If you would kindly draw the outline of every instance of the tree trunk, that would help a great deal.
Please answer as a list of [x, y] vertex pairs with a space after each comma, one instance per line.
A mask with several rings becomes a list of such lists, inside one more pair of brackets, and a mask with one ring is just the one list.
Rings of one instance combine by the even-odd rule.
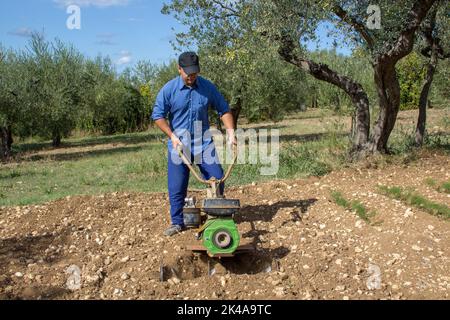
[[341, 107], [340, 99], [339, 94], [336, 93], [335, 97], [334, 101], [335, 99], [335, 111], [340, 111]]
[[61, 145], [61, 134], [58, 132], [54, 132], [53, 135], [52, 142], [52, 146], [56, 148], [60, 147]]
[[[437, 0], [416, 0], [408, 13], [407, 22], [399, 36], [392, 45], [388, 42], [385, 43], [385, 51], [378, 56], [373, 63], [375, 83], [379, 99], [380, 111], [378, 119], [375, 125], [369, 142], [363, 147], [362, 154], [366, 153], [387, 152], [387, 143], [390, 135], [394, 127], [400, 104], [400, 89], [395, 68], [396, 63], [412, 51], [414, 43], [415, 34], [430, 9]], [[353, 27], [355, 31], [359, 33], [371, 50], [373, 50], [374, 41], [370, 33], [363, 24], [349, 16], [341, 7], [335, 6], [335, 13], [345, 22]]]
[[426, 122], [426, 117], [428, 97], [431, 86], [438, 61], [437, 50], [433, 45], [431, 53], [431, 57], [428, 63], [426, 76], [423, 83], [420, 97], [419, 102], [419, 113], [416, 130], [415, 138], [415, 142], [416, 146], [422, 146], [425, 132]]
[[372, 135], [368, 144], [368, 151], [372, 153], [380, 152], [383, 153], [388, 153], [387, 143], [395, 124], [400, 105], [400, 88], [394, 64], [378, 61], [374, 65], [374, 77], [379, 99], [379, 104], [380, 110], [378, 119], [374, 126]]
[[8, 126], [8, 136], [7, 145], [9, 150], [11, 151], [12, 149], [13, 140], [12, 133], [12, 127], [10, 126]]
[[316, 109], [319, 108], [318, 104], [318, 100], [316, 92], [313, 96], [312, 105], [313, 103], [312, 108]]
[[233, 116], [234, 124], [234, 128], [237, 129], [238, 119], [242, 109], [242, 99], [239, 97], [237, 100], [236, 104], [231, 108], [231, 111]]
[[354, 138], [352, 144], [351, 153], [354, 154], [365, 148], [369, 137], [370, 122], [369, 101], [368, 97], [361, 84], [346, 76], [341, 75], [324, 64], [319, 64], [309, 60], [299, 57], [294, 53], [295, 43], [291, 38], [286, 37], [282, 40], [279, 52], [280, 56], [286, 61], [300, 68], [313, 76], [317, 79], [333, 84], [343, 90], [349, 95], [356, 110], [356, 125]]
[[422, 34], [428, 46], [421, 51], [421, 54], [429, 58], [427, 65], [427, 72], [423, 82], [419, 102], [419, 114], [416, 128], [415, 139], [415, 145], [418, 147], [422, 146], [425, 134], [427, 111], [427, 103], [429, 108], [431, 108], [431, 104], [428, 98], [430, 89], [438, 62], [440, 51], [442, 55], [441, 58], [445, 59], [443, 48], [439, 44], [440, 41], [434, 32], [436, 28], [436, 22], [437, 6], [436, 6], [430, 10], [430, 17], [426, 21], [422, 29]]
[[12, 131], [10, 126], [6, 127], [1, 127], [1, 159], [3, 160], [7, 160], [11, 157], [12, 153], [12, 145], [13, 141], [12, 136]]

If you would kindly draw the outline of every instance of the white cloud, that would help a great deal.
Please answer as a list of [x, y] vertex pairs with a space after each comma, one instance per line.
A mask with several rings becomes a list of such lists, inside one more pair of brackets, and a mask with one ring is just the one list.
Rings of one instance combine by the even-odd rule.
[[120, 66], [121, 65], [127, 64], [131, 63], [132, 59], [132, 54], [130, 52], [126, 51], [121, 51], [120, 56], [120, 57], [116, 62], [116, 64]]
[[111, 46], [117, 45], [117, 44], [114, 40], [114, 39], [116, 36], [116, 34], [110, 33], [101, 33], [96, 35], [97, 41], [94, 43], [98, 45]]
[[100, 33], [96, 35], [97, 38], [110, 39], [116, 36], [116, 34], [112, 33]]
[[24, 28], [19, 28], [8, 32], [9, 35], [24, 37], [31, 37], [33, 32], [34, 31], [29, 28], [23, 27]]
[[145, 20], [141, 18], [136, 18], [132, 17], [130, 18], [123, 18], [115, 19], [116, 22], [141, 22]]
[[102, 39], [104, 40], [99, 40], [95, 42], [95, 44], [100, 45], [109, 46], [113, 46], [117, 45], [117, 43], [111, 40], [107, 39]]
[[101, 8], [104, 8], [114, 6], [124, 6], [128, 5], [131, 0], [52, 0], [56, 3], [61, 6], [66, 7], [70, 5], [77, 5], [81, 7], [86, 7], [93, 6]]

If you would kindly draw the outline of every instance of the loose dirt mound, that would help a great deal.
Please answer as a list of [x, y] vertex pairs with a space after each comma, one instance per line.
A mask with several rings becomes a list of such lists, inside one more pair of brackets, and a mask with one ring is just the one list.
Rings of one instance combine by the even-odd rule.
[[[193, 239], [193, 233], [188, 231], [169, 239], [161, 235], [169, 223], [167, 194], [109, 194], [96, 197], [87, 196], [71, 197], [43, 205], [0, 209], [0, 298], [7, 299], [27, 298], [62, 299], [332, 299], [448, 299], [450, 288], [450, 223], [377, 193], [377, 185], [413, 187], [421, 194], [437, 202], [450, 204], [450, 197], [426, 185], [425, 178], [432, 178], [440, 182], [450, 179], [450, 159], [443, 155], [428, 155], [407, 166], [399, 164], [365, 168], [361, 165], [332, 173], [326, 177], [274, 182], [227, 189], [227, 197], [240, 199], [243, 207], [237, 220], [243, 237], [255, 240], [257, 251], [217, 263], [199, 255], [192, 255], [182, 248]], [[340, 190], [347, 199], [359, 200], [369, 209], [378, 212], [369, 225], [354, 214], [336, 205], [329, 196], [332, 190]], [[164, 282], [160, 282], [160, 265], [166, 270]], [[204, 193], [194, 193], [199, 199]], [[77, 267], [81, 273], [78, 280]]]

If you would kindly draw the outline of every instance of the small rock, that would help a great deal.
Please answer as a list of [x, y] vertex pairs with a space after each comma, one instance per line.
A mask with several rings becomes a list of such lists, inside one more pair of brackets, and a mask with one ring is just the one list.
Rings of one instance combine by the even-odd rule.
[[126, 273], [124, 273], [121, 275], [121, 279], [125, 281], [126, 280], [130, 279], [130, 275]]
[[87, 276], [86, 279], [88, 283], [97, 283], [100, 279], [101, 278], [97, 275], [92, 275], [94, 276]]
[[24, 275], [20, 272], [16, 272], [14, 275], [18, 278], [22, 278], [23, 276]]
[[343, 285], [339, 285], [334, 289], [337, 291], [344, 291], [345, 290], [345, 286]]
[[221, 282], [222, 287], [225, 287], [226, 283], [226, 279], [222, 276], [220, 279], [220, 284]]
[[171, 285], [177, 285], [182, 281], [176, 277], [172, 277], [172, 278], [168, 280], [168, 283]]
[[411, 286], [412, 283], [410, 282], [405, 282], [404, 281], [403, 286], [407, 287]]
[[115, 289], [114, 290], [113, 294], [119, 296], [123, 294], [123, 290], [117, 288]]
[[282, 283], [282, 281], [278, 279], [273, 281], [270, 283], [274, 286], [276, 286]]
[[123, 263], [125, 263], [129, 261], [131, 259], [127, 256], [121, 259], [122, 264]]
[[412, 209], [411, 208], [407, 208], [407, 210], [405, 212], [404, 217], [409, 217], [413, 215]]
[[283, 287], [276, 287], [273, 291], [277, 297], [281, 297], [285, 295], [285, 288]]

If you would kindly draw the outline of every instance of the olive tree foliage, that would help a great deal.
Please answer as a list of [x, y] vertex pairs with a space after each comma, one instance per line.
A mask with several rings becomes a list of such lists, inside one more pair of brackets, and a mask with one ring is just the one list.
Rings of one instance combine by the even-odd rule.
[[[262, 42], [253, 36], [250, 24], [245, 29], [239, 26], [252, 21], [231, 15], [223, 21], [214, 18], [214, 12], [210, 17], [207, 9], [215, 9], [207, 2], [201, 1], [197, 3], [206, 8], [204, 12], [208, 20], [208, 24], [195, 24], [195, 19], [197, 7], [192, 3], [192, 10], [181, 12], [181, 8], [186, 8], [191, 5], [188, 1], [179, 1], [165, 6], [161, 12], [168, 14], [173, 13], [185, 24], [192, 22], [189, 33], [178, 34], [176, 48], [188, 48], [195, 45], [199, 48], [199, 53], [201, 58], [202, 74], [214, 82], [230, 103], [236, 126], [240, 115], [244, 115], [249, 121], [268, 120], [281, 120], [285, 112], [301, 108], [304, 104], [304, 94], [306, 90], [304, 75], [296, 72], [294, 67], [284, 64], [278, 59], [277, 46], [272, 45], [268, 42]], [[238, 9], [248, 14], [252, 14], [251, 10], [243, 7], [239, 9], [239, 4], [234, 2]], [[202, 34], [196, 37], [191, 36], [198, 33]]]
[[[370, 104], [375, 104], [377, 100], [377, 96], [375, 88], [373, 84], [373, 72], [369, 61], [366, 55], [360, 50], [354, 50], [350, 56], [343, 55], [338, 53], [334, 50], [324, 50], [309, 52], [308, 57], [315, 61], [320, 61], [328, 66], [333, 70], [341, 74], [346, 74], [356, 81], [361, 84], [367, 94]], [[329, 108], [341, 112], [346, 113], [354, 110], [350, 96], [338, 87], [324, 81], [319, 80], [313, 77], [308, 77], [308, 105], [314, 108]]]
[[167, 64], [158, 65], [145, 60], [140, 60], [131, 70], [131, 68], [127, 70], [128, 76], [128, 82], [139, 91], [144, 100], [145, 107], [145, 111], [147, 114], [147, 118], [151, 114], [155, 103], [156, 97], [161, 88], [170, 80], [178, 76], [177, 61], [171, 61]]
[[400, 60], [396, 67], [396, 71], [398, 75], [400, 90], [400, 110], [405, 110], [418, 109], [420, 95], [422, 87], [422, 83], [425, 77], [426, 71], [424, 58], [419, 54], [414, 51], [411, 54]]
[[28, 63], [34, 78], [34, 86], [29, 88], [31, 96], [33, 96], [32, 103], [33, 112], [36, 117], [34, 128], [37, 134], [43, 137], [51, 138], [55, 147], [60, 146], [62, 137], [67, 137], [76, 126], [79, 114], [83, 112], [82, 104], [83, 98], [82, 98], [85, 81], [83, 81], [84, 69], [84, 57], [73, 46], [67, 45], [58, 40], [51, 42], [45, 40], [43, 36], [39, 34], [34, 34], [28, 47], [29, 53], [27, 57]]
[[34, 76], [27, 57], [24, 53], [18, 53], [11, 50], [7, 50], [0, 47], [0, 119], [1, 141], [1, 154], [0, 158], [4, 160], [8, 159], [12, 154], [13, 134], [27, 134], [36, 120], [36, 116], [32, 102], [34, 98], [32, 91], [37, 84], [37, 80]]
[[[420, 34], [420, 40], [416, 47], [418, 51], [422, 54], [425, 64], [424, 73], [418, 97], [419, 114], [416, 127], [415, 142], [416, 146], [421, 146], [424, 140], [426, 124], [426, 111], [429, 99], [428, 98], [439, 61], [444, 60], [442, 71], [438, 76], [438, 86], [446, 82], [440, 92], [448, 93], [449, 81], [448, 75], [450, 54], [450, 31], [448, 27], [450, 23], [450, 2], [443, 0], [439, 0], [437, 4], [433, 7], [421, 27]], [[448, 95], [446, 102], [448, 104]]]
[[87, 106], [86, 111], [79, 119], [79, 125], [80, 129], [103, 134], [110, 134], [140, 131], [146, 130], [149, 122], [148, 116], [149, 110], [149, 104], [148, 99], [137, 80], [138, 79], [130, 69], [126, 69], [122, 74], [118, 75], [115, 69], [115, 65], [109, 57], [98, 56], [93, 60], [87, 60], [85, 64], [86, 73], [85, 80], [88, 85], [84, 93], [85, 105]]
[[[356, 126], [352, 150], [357, 156], [379, 152], [387, 152], [387, 143], [395, 123], [400, 104], [400, 89], [395, 67], [398, 61], [412, 51], [418, 29], [436, 0], [406, 0], [399, 2], [387, 0], [363, 0], [359, 1], [339, 0], [206, 0], [189, 1], [183, 0], [174, 0], [165, 6], [163, 12], [171, 13], [179, 20], [190, 27], [189, 32], [177, 35], [179, 39], [200, 39], [205, 42], [214, 39], [223, 45], [249, 35], [258, 39], [261, 43], [266, 42], [278, 45], [278, 52], [281, 58], [319, 80], [327, 82], [341, 89], [349, 96], [356, 111]], [[335, 24], [337, 30], [344, 33], [349, 42], [364, 51], [369, 57], [374, 76], [374, 85], [378, 96], [379, 112], [378, 118], [370, 132], [369, 98], [362, 85], [348, 75], [339, 73], [320, 61], [316, 61], [307, 56], [304, 44], [306, 40], [314, 40], [319, 22], [328, 21]], [[367, 20], [370, 16], [367, 9], [374, 4], [380, 9], [381, 25], [379, 29], [368, 28]]]
[[240, 115], [244, 115], [250, 122], [263, 120], [280, 121], [288, 111], [298, 110], [304, 106], [305, 102], [306, 83], [303, 74], [299, 73], [291, 66], [287, 65], [276, 59], [277, 53], [275, 48], [268, 46], [262, 48], [250, 45], [246, 47], [234, 47], [228, 48], [222, 53], [213, 51], [206, 46], [200, 48], [200, 56], [206, 58], [202, 60], [202, 73], [208, 78], [215, 83], [230, 104], [236, 127]]

